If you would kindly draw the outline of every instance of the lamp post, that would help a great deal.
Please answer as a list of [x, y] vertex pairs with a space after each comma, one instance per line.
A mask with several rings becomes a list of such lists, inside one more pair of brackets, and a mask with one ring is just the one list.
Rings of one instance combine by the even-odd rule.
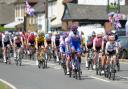
[[48, 16], [48, 0], [46, 0], [45, 3], [45, 33], [49, 32], [48, 31], [48, 23], [49, 25]]

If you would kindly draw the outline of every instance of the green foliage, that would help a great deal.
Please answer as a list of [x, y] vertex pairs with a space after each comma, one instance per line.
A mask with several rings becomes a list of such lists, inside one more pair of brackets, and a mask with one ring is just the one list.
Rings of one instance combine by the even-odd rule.
[[115, 5], [111, 4], [108, 6], [110, 12], [117, 12], [119, 8], [119, 5]]
[[2, 32], [8, 30], [15, 30], [15, 28], [5, 28], [2, 26], [0, 26], [0, 32]]

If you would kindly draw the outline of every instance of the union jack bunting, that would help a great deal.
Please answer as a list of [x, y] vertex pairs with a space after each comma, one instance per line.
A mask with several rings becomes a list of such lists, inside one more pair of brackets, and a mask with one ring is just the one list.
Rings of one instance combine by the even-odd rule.
[[31, 16], [34, 16], [34, 12], [35, 12], [34, 8], [32, 8], [29, 4], [27, 0], [25, 2], [25, 9], [27, 14]]

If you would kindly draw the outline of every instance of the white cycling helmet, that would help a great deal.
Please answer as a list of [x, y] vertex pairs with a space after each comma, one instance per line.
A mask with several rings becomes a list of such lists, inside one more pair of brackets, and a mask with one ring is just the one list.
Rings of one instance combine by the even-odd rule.
[[5, 31], [5, 35], [8, 35], [10, 33], [7, 31]]

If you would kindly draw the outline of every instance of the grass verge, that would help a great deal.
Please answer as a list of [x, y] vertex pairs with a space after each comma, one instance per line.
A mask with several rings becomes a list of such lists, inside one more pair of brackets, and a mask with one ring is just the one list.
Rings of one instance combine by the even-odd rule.
[[0, 89], [13, 89], [11, 88], [7, 85], [3, 83], [0, 81]]

